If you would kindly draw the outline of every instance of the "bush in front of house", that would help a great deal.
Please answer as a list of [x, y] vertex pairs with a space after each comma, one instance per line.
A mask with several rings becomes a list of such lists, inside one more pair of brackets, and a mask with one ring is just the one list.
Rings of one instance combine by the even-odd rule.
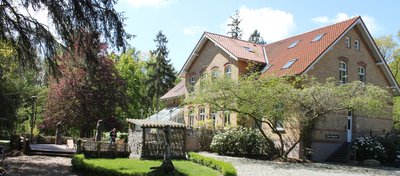
[[204, 166], [212, 168], [212, 169], [220, 171], [222, 174], [223, 172], [223, 176], [237, 176], [237, 171], [233, 166], [231, 163], [226, 162], [218, 160], [208, 157], [193, 152], [189, 152], [188, 154], [189, 156], [189, 160], [190, 160], [195, 163], [197, 163]]
[[353, 149], [355, 152], [354, 154], [357, 161], [363, 161], [369, 159], [373, 159], [377, 160], [381, 162], [385, 162], [387, 156], [385, 147], [381, 144], [380, 140], [376, 137], [360, 137], [355, 140], [355, 141], [353, 145]]
[[395, 161], [396, 157], [398, 153], [399, 151], [400, 153], [400, 134], [397, 132], [393, 132], [388, 134], [384, 137], [378, 138], [380, 142], [384, 147], [386, 151], [387, 156], [386, 161], [390, 163], [396, 162]]
[[240, 127], [242, 128], [233, 128], [221, 133], [214, 136], [210, 148], [215, 152], [221, 155], [243, 155], [248, 156], [263, 155], [267, 155], [271, 156], [275, 154], [276, 148], [275, 150], [274, 144], [271, 139], [265, 139], [259, 131], [254, 129], [246, 128]]

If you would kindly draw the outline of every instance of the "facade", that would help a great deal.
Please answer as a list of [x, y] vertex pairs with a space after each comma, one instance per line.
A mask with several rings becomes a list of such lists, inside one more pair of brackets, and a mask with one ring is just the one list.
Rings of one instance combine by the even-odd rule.
[[[223, 76], [228, 76], [234, 79], [238, 79], [239, 75], [245, 73], [249, 64], [261, 66], [262, 75], [289, 76], [306, 75], [311, 76], [322, 82], [331, 77], [342, 83], [358, 80], [388, 89], [394, 96], [400, 95], [400, 90], [386, 63], [379, 52], [376, 45], [360, 17], [356, 17], [348, 20], [265, 45], [254, 44], [246, 41], [234, 39], [221, 35], [205, 32], [191, 54], [180, 72], [182, 82], [176, 86], [185, 87], [185, 91], [168, 92], [162, 99], [169, 102], [184, 98], [192, 89], [200, 86], [200, 79], [202, 75], [207, 74], [214, 77]], [[319, 122], [314, 130], [313, 150], [314, 152], [313, 159], [317, 161], [325, 160], [336, 150], [345, 143], [352, 141], [355, 137], [370, 134], [384, 133], [390, 131], [393, 123], [392, 116], [386, 117], [369, 117], [361, 112], [343, 113], [331, 114], [324, 120]], [[184, 105], [183, 110], [183, 121], [189, 127], [193, 127], [207, 120], [217, 127], [238, 125], [237, 115], [226, 111], [215, 111], [204, 105]], [[289, 127], [284, 125], [285, 137], [289, 138], [296, 133], [291, 131]], [[301, 152], [297, 152], [293, 156], [301, 157]], [[302, 151], [300, 145], [297, 151]]]

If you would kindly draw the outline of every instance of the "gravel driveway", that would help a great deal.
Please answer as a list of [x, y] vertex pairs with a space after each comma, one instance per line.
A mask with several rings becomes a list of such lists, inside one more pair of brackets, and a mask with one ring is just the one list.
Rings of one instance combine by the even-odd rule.
[[347, 176], [366, 176], [389, 175], [400, 175], [400, 169], [396, 168], [386, 167], [369, 168], [356, 166], [340, 165], [336, 164], [316, 163], [289, 163], [268, 161], [251, 159], [235, 157], [221, 156], [213, 153], [200, 152], [200, 154], [222, 160], [227, 161], [232, 163], [237, 170], [239, 176], [265, 176], [269, 175], [284, 176], [340, 176], [344, 175]]
[[77, 175], [72, 172], [71, 158], [63, 157], [39, 156], [20, 156], [16, 157], [7, 157], [5, 161], [4, 161], [7, 165], [6, 169], [8, 173], [7, 175], [18, 176], [35, 175], [58, 176]]

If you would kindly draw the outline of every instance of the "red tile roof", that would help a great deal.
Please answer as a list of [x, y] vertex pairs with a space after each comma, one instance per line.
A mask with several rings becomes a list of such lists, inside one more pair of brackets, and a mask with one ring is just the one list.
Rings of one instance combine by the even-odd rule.
[[263, 50], [262, 45], [252, 43], [247, 41], [236, 39], [221, 35], [207, 32], [205, 32], [205, 35], [210, 38], [209, 39], [223, 47], [225, 50], [229, 52], [234, 56], [239, 59], [254, 61], [258, 62], [265, 63], [264, 53]]
[[187, 92], [186, 85], [185, 87], [185, 83], [186, 82], [182, 81], [180, 82], [174, 87], [170, 90], [164, 95], [159, 99], [165, 99], [181, 96], [185, 95]]
[[[361, 17], [356, 17], [351, 19], [328, 26], [305, 33], [272, 43], [264, 46], [267, 54], [268, 61], [271, 66], [264, 74], [272, 74], [276, 76], [291, 75], [300, 74], [304, 72], [318, 57], [334, 43], [351, 25], [357, 21]], [[281, 69], [285, 64], [292, 59], [297, 59], [295, 63], [291, 67], [287, 69]], [[312, 41], [318, 34], [325, 34], [320, 40], [313, 42]], [[296, 46], [292, 48], [288, 48], [293, 42], [300, 40], [300, 41]]]

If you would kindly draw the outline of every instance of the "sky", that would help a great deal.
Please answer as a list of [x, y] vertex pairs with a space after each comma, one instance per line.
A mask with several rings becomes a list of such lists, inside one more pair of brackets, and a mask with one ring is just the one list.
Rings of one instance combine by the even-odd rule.
[[324, 1], [318, 0], [200, 0], [120, 0], [116, 6], [117, 11], [124, 12], [124, 16], [127, 18], [125, 22], [125, 30], [129, 33], [137, 36], [127, 43], [146, 54], [156, 46], [153, 41], [158, 31], [162, 30], [168, 39], [169, 58], [177, 71], [179, 71], [201, 37], [204, 31], [226, 35], [228, 29], [227, 25], [230, 21], [229, 16], [232, 16], [237, 9], [239, 11], [242, 21], [240, 25], [244, 33], [242, 39], [247, 40], [250, 34], [256, 29], [260, 31], [262, 37], [269, 43], [331, 24], [348, 19], [352, 17], [360, 15], [367, 26], [371, 34], [375, 37], [391, 34], [395, 36], [400, 29], [400, 20], [396, 19], [398, 8], [400, 5], [400, 1], [396, 0], [378, 1], [354, 0], [329, 0]]

